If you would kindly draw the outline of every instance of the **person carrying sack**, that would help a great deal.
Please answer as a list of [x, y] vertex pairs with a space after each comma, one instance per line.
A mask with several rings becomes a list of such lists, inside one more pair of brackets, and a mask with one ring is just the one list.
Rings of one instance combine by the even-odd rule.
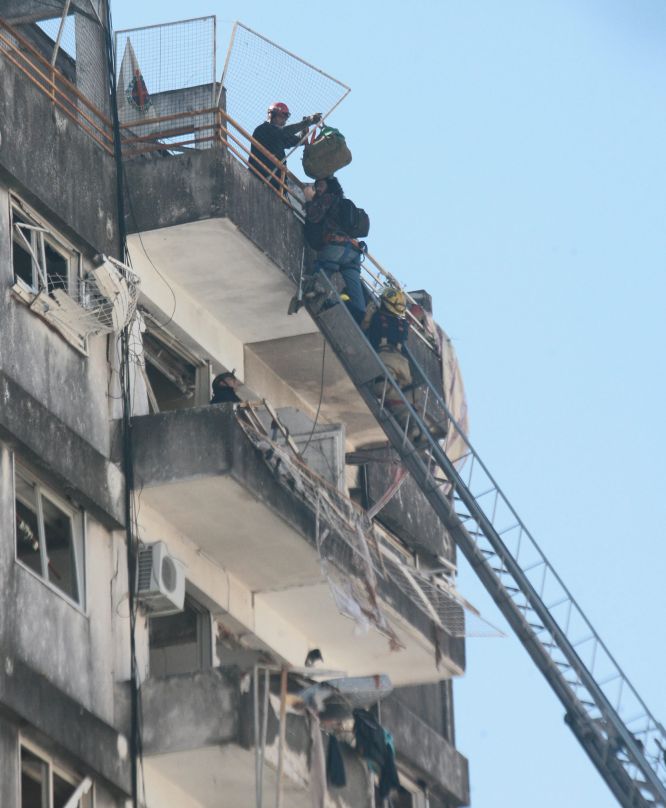
[[252, 137], [256, 141], [275, 157], [275, 162], [268, 156], [253, 142], [251, 146], [251, 152], [248, 165], [264, 177], [269, 177], [270, 184], [284, 194], [284, 184], [286, 180], [286, 149], [297, 146], [307, 131], [310, 125], [317, 123], [321, 120], [321, 112], [303, 118], [300, 122], [287, 126], [286, 122], [290, 116], [290, 112], [286, 104], [282, 102], [275, 102], [268, 107], [267, 120], [254, 129]]

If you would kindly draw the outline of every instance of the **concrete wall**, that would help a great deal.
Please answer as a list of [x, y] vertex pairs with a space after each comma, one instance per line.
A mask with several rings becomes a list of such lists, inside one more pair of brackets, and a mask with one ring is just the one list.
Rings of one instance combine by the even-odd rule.
[[237, 673], [214, 670], [208, 673], [174, 676], [158, 679], [149, 679], [142, 688], [142, 704], [144, 720], [143, 742], [146, 754], [171, 752], [198, 748], [237, 740], [239, 735], [239, 718], [240, 692]]
[[116, 255], [118, 250], [116, 218], [116, 177], [114, 159], [105, 152], [72, 120], [65, 115], [21, 72], [0, 54], [0, 133], [2, 137], [0, 148], [0, 173], [12, 189], [25, 196], [30, 203], [38, 201], [45, 215], [68, 235], [76, 235], [85, 242], [90, 253], [103, 252]]
[[389, 698], [390, 701], [396, 700], [418, 717], [432, 729], [452, 744], [454, 743], [453, 722], [453, 705], [451, 679], [437, 683], [397, 688]]
[[[447, 532], [427, 499], [409, 475], [403, 483], [399, 490], [378, 514], [378, 520], [390, 530], [401, 537], [408, 547], [427, 556], [443, 556], [451, 560], [455, 559], [454, 546]], [[370, 503], [376, 502], [390, 486], [394, 469], [392, 464], [385, 462], [369, 462], [362, 467], [365, 480], [366, 492]], [[386, 451], [382, 450], [382, 455], [386, 456]]]
[[18, 731], [16, 726], [8, 721], [0, 714], [0, 805], [7, 808], [19, 808], [19, 784]]
[[114, 561], [110, 534], [92, 518], [87, 519], [85, 558], [87, 602], [85, 611], [71, 603], [41, 578], [15, 560], [14, 498], [12, 464], [9, 450], [0, 444], [0, 588], [4, 605], [0, 612], [0, 647], [4, 650], [0, 686], [0, 707], [13, 713], [96, 770], [104, 772], [111, 782], [122, 783], [126, 773], [118, 756], [118, 735], [111, 727], [114, 720], [114, 683], [113, 630], [109, 586], [114, 574]]
[[303, 246], [303, 228], [286, 205], [243, 165], [220, 147], [177, 155], [153, 155], [127, 160], [125, 164], [128, 232], [146, 231], [209, 218], [226, 216], [286, 274], [299, 272]]
[[390, 698], [381, 704], [382, 725], [394, 736], [398, 761], [404, 763], [410, 771], [433, 785], [432, 790], [449, 804], [457, 806], [469, 804], [469, 780], [467, 760], [447, 741], [409, 710], [399, 700]]
[[103, 335], [89, 338], [88, 356], [83, 355], [12, 295], [11, 288], [14, 282], [12, 265], [9, 208], [9, 196], [6, 187], [0, 187], [0, 370], [16, 382], [26, 393], [39, 402], [53, 415], [102, 454], [109, 456], [109, 430], [107, 340]]
[[226, 215], [226, 197], [225, 193], [228, 156], [222, 149], [210, 149], [176, 155], [157, 152], [125, 160], [126, 226], [129, 233], [145, 231]]

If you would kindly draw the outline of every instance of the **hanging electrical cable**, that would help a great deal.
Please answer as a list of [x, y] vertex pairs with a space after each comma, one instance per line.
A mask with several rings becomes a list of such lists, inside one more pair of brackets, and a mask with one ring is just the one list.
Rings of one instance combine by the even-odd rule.
[[[138, 763], [142, 756], [141, 722], [140, 717], [140, 693], [136, 649], [136, 625], [137, 609], [135, 597], [135, 578], [137, 551], [136, 517], [133, 499], [134, 485], [134, 464], [131, 425], [132, 410], [131, 403], [131, 385], [129, 353], [131, 323], [121, 331], [121, 358], [120, 377], [123, 412], [122, 422], [123, 468], [125, 479], [124, 509], [125, 513], [128, 578], [128, 594], [130, 629], [130, 691], [131, 695], [130, 740], [130, 751], [132, 806], [138, 808]], [[105, 45], [106, 43], [109, 86], [109, 95], [114, 135], [114, 154], [116, 166], [116, 189], [119, 259], [125, 262], [127, 235], [125, 222], [124, 187], [124, 177], [120, 133], [120, 125], [117, 109], [117, 88], [110, 2], [106, 1]]]

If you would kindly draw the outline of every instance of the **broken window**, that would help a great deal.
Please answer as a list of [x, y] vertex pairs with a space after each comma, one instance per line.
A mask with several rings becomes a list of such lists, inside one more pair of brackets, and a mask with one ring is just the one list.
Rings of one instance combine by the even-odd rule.
[[36, 294], [42, 291], [50, 293], [57, 289], [63, 290], [73, 297], [77, 291], [79, 262], [78, 255], [62, 243], [49, 228], [40, 223], [17, 203], [12, 203], [12, 255], [15, 282], [26, 291]]
[[75, 808], [93, 808], [93, 790], [89, 778], [80, 778], [59, 765], [49, 756], [23, 741], [20, 748], [20, 783], [21, 787], [20, 808], [69, 808], [68, 803], [75, 797]]
[[24, 470], [17, 468], [15, 474], [16, 559], [30, 569], [78, 605], [83, 606], [83, 517], [81, 512], [47, 489], [34, 477]]
[[143, 345], [146, 364], [146, 374], [149, 387], [149, 397], [153, 412], [181, 409], [208, 404], [210, 397], [210, 371], [209, 364], [199, 359], [155, 320], [148, 312], [143, 312], [146, 328], [143, 337]]
[[211, 622], [210, 612], [187, 593], [182, 613], [160, 617], [151, 617], [149, 621], [149, 645], [150, 653], [149, 662], [151, 675], [157, 677], [198, 672], [208, 670], [212, 663]]

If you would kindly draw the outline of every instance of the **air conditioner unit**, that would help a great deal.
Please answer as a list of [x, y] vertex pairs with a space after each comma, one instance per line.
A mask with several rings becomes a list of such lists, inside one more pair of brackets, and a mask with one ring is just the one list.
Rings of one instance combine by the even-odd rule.
[[184, 565], [168, 553], [168, 548], [164, 542], [160, 541], [154, 543], [141, 545], [138, 553], [137, 568], [137, 598], [150, 614], [166, 615], [173, 614], [183, 611], [185, 594], [185, 572]]

